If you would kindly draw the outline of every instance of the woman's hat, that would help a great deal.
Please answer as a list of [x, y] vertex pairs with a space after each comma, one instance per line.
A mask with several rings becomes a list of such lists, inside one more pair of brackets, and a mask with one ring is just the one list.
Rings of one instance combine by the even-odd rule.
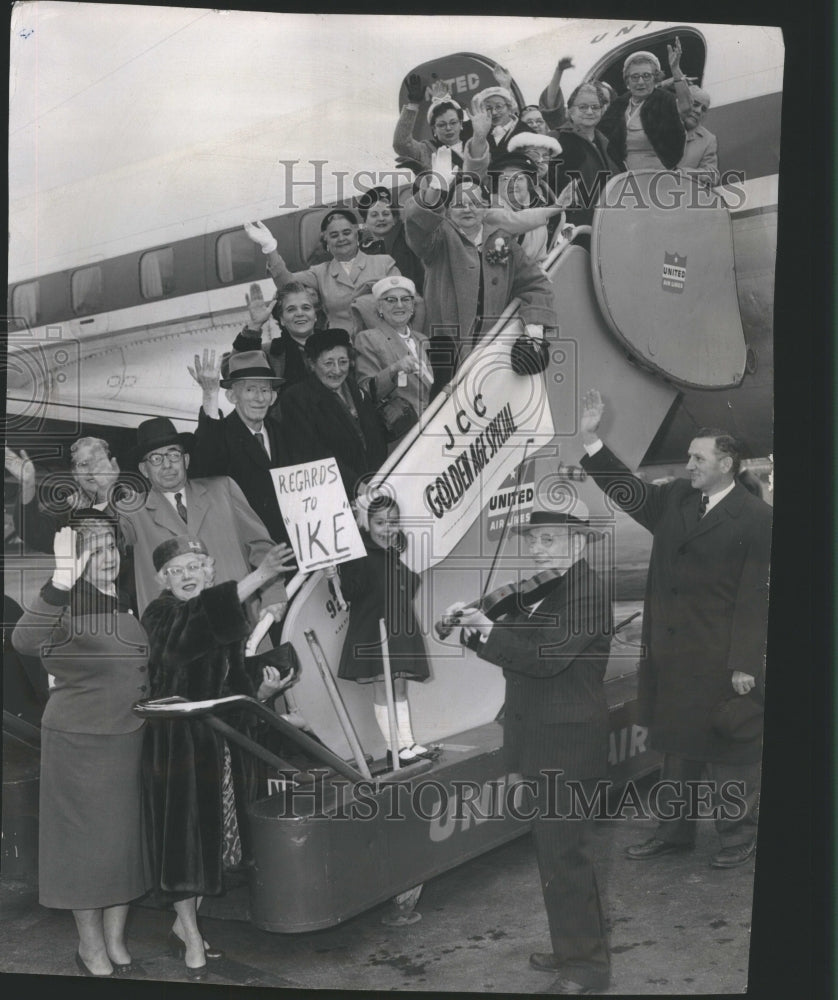
[[590, 526], [590, 516], [588, 507], [584, 502], [576, 498], [570, 498], [563, 511], [552, 511], [544, 510], [532, 511], [529, 522], [512, 527], [512, 531], [518, 534], [524, 534], [530, 530], [541, 527], [567, 527], [578, 533], [588, 535], [591, 540], [598, 540], [604, 536], [604, 532]]
[[384, 295], [388, 292], [398, 289], [404, 289], [414, 296], [416, 295], [416, 290], [415, 283], [408, 277], [401, 275], [392, 275], [381, 279], [372, 286], [371, 291], [373, 298], [376, 302]]
[[377, 186], [369, 189], [360, 196], [357, 203], [357, 207], [359, 211], [364, 218], [371, 207], [378, 202], [382, 202], [393, 208], [393, 200], [391, 192], [385, 187], [381, 186]]
[[510, 153], [524, 150], [528, 147], [540, 148], [545, 150], [553, 155], [558, 155], [562, 150], [561, 145], [557, 139], [552, 136], [538, 133], [527, 133], [521, 132], [513, 136], [507, 145], [507, 149]]
[[320, 233], [324, 232], [331, 219], [336, 216], [342, 216], [347, 218], [355, 227], [359, 225], [358, 219], [354, 211], [348, 208], [336, 207], [327, 212], [323, 217], [320, 224]]
[[170, 419], [163, 417], [155, 417], [142, 422], [137, 429], [137, 443], [131, 454], [131, 459], [136, 463], [142, 462], [147, 454], [160, 448], [176, 444], [188, 451], [194, 435], [189, 432], [179, 433]]
[[537, 164], [522, 152], [507, 152], [493, 160], [488, 170], [489, 175], [499, 175], [504, 169], [514, 169], [525, 173], [534, 177], [537, 173]]
[[283, 384], [286, 380], [276, 375], [263, 351], [259, 350], [234, 353], [230, 355], [228, 364], [226, 377], [220, 380], [220, 387], [230, 389], [235, 382], [245, 379], [257, 379], [270, 381], [274, 385]]
[[481, 105], [489, 98], [493, 96], [498, 96], [504, 98], [514, 109], [517, 105], [511, 92], [506, 88], [498, 86], [492, 86], [484, 89], [476, 95], [476, 99]]
[[633, 62], [640, 61], [646, 61], [650, 63], [659, 71], [661, 70], [660, 61], [653, 53], [642, 50], [630, 54], [625, 60], [623, 66], [623, 73]]
[[[458, 117], [463, 120], [465, 112], [461, 105], [448, 94], [442, 97], [432, 99], [427, 110], [427, 120], [429, 125], [433, 125], [433, 119], [437, 112], [437, 109], [442, 105], [446, 105], [456, 112], [458, 112]], [[440, 114], [445, 112], [439, 112]]]
[[152, 554], [152, 559], [155, 571], [159, 572], [169, 561], [181, 555], [187, 554], [208, 556], [209, 552], [202, 540], [194, 536], [182, 535], [167, 539], [156, 546]]

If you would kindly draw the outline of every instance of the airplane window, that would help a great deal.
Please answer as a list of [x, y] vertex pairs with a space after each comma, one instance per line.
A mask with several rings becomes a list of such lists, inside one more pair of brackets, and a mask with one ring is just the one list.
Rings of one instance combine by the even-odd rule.
[[301, 216], [300, 223], [300, 251], [303, 260], [307, 261], [315, 250], [321, 248], [320, 235], [320, 222], [329, 209], [309, 211]]
[[140, 259], [140, 277], [141, 293], [144, 299], [155, 298], [171, 294], [175, 289], [174, 262], [174, 251], [172, 246], [144, 253]]
[[12, 295], [12, 309], [13, 317], [18, 321], [17, 328], [32, 327], [38, 325], [40, 318], [40, 297], [39, 282], [35, 281], [15, 286]]
[[103, 300], [103, 279], [101, 267], [97, 265], [79, 270], [73, 273], [71, 280], [72, 305], [75, 315], [95, 312], [101, 309]]
[[258, 247], [251, 241], [243, 229], [223, 233], [218, 239], [216, 245], [216, 266], [219, 280], [223, 282], [243, 281], [253, 277], [260, 278], [265, 274], [257, 274], [254, 261], [255, 257], [254, 251], [258, 251]]
[[657, 35], [647, 36], [638, 42], [628, 43], [612, 51], [605, 62], [594, 68], [589, 77], [602, 80], [611, 85], [619, 96], [625, 92], [627, 88], [623, 80], [622, 71], [624, 61], [632, 52], [641, 50], [652, 52], [659, 60], [665, 79], [670, 76], [667, 52], [667, 45], [673, 43], [676, 36], [680, 39], [682, 47], [681, 67], [686, 76], [700, 85], [702, 81], [706, 58], [706, 45], [704, 39], [692, 29], [681, 27], [674, 31], [670, 29]]

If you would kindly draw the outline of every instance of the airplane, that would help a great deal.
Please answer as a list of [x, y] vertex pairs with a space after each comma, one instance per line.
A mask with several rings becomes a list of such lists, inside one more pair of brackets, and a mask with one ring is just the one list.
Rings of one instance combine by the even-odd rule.
[[[654, 203], [651, 177], [642, 173], [629, 181], [648, 211], [596, 210], [590, 252], [568, 242], [555, 248], [545, 265], [554, 287], [560, 325], [531, 417], [538, 448], [528, 450], [523, 422], [512, 439], [505, 465], [469, 499], [471, 512], [438, 552], [433, 518], [414, 503], [430, 469], [446, 472], [444, 440], [473, 420], [475, 360], [389, 459], [378, 480], [395, 491], [415, 539], [409, 557], [424, 575], [425, 621], [435, 621], [444, 606], [495, 583], [496, 564], [520, 580], [527, 566], [507, 534], [535, 506], [568, 492], [581, 496], [612, 533], [602, 559], [626, 620], [641, 607], [649, 538], [609, 509], [579, 471], [578, 402], [581, 390], [596, 384], [622, 418], [605, 427], [614, 450], [651, 480], [675, 475], [698, 426], [721, 425], [736, 433], [763, 474], [772, 450], [772, 351], [783, 46], [778, 28], [628, 21], [535, 21], [533, 35], [484, 56], [466, 51], [438, 56], [415, 67], [425, 79], [445, 79], [463, 106], [506, 65], [522, 102], [532, 103], [546, 84], [560, 55], [572, 54], [575, 65], [561, 81], [566, 95], [582, 80], [602, 79], [622, 91], [621, 66], [630, 51], [651, 50], [666, 67], [666, 45], [681, 39], [684, 71], [712, 94], [705, 126], [718, 136], [723, 183], [703, 208], [690, 204], [696, 185], [671, 173], [666, 193], [686, 196], [671, 208]], [[242, 231], [242, 222], [260, 218], [269, 226], [291, 271], [303, 268], [317, 241], [321, 216], [334, 203], [353, 205], [363, 186], [387, 182], [403, 202], [413, 177], [396, 169], [389, 142], [401, 97], [401, 78], [386, 80], [371, 98], [370, 128], [359, 135], [345, 125], [356, 109], [352, 100], [329, 108], [317, 136], [306, 128], [308, 109], [165, 160], [123, 168], [101, 180], [92, 214], [92, 186], [83, 181], [43, 195], [37, 209], [45, 227], [38, 250], [24, 246], [35, 216], [31, 198], [11, 206], [12, 258], [9, 277], [6, 442], [51, 462], [62, 455], [62, 441], [88, 433], [108, 438], [117, 454], [130, 449], [138, 422], [152, 416], [169, 416], [180, 430], [194, 429], [201, 397], [185, 368], [204, 347], [227, 351], [246, 318], [245, 295], [255, 281], [271, 293], [261, 254]], [[438, 639], [427, 629], [434, 680], [410, 695], [415, 730], [444, 750], [432, 773], [444, 784], [467, 776], [485, 790], [496, 778], [509, 782], [498, 756], [504, 678], [461, 648]], [[521, 824], [472, 822], [443, 815], [442, 825], [403, 834], [422, 843], [414, 866], [393, 862], [385, 877], [358, 879], [319, 894], [321, 907], [263, 893], [254, 900], [257, 926], [284, 932], [329, 926], [521, 831]], [[293, 643], [304, 666], [291, 698], [321, 739], [341, 757], [351, 758], [351, 744], [318, 671], [317, 656], [305, 633], [314, 630], [327, 663], [336, 664], [347, 614], [337, 608], [323, 572], [293, 579], [282, 639]], [[640, 630], [636, 624], [614, 639], [607, 680], [612, 720], [609, 763], [622, 782], [657, 765], [631, 709]], [[319, 871], [340, 844], [327, 833], [302, 861], [294, 835], [301, 817], [282, 817], [283, 794], [278, 787], [261, 817], [269, 877], [256, 881], [266, 887], [300, 866]], [[340, 693], [363, 746], [378, 760], [384, 747], [367, 697], [345, 684]], [[516, 322], [513, 308], [487, 339], [486, 351], [504, 352]], [[687, 259], [677, 292], [662, 283], [667, 254]], [[21, 566], [10, 585], [24, 604], [34, 574]], [[629, 189], [623, 174], [608, 185], [619, 201]], [[499, 402], [510, 387], [501, 380], [492, 391]]]

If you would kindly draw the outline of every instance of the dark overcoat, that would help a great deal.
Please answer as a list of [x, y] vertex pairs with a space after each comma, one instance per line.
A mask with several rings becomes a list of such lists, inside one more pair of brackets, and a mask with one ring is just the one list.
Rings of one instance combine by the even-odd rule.
[[[222, 805], [223, 737], [198, 718], [168, 721], [152, 720], [148, 725], [144, 755], [144, 785], [150, 851], [154, 865], [155, 887], [159, 892], [185, 895], [219, 894], [222, 890], [223, 809]], [[206, 590], [185, 602], [166, 591], [150, 604], [141, 618], [150, 643], [149, 670], [150, 698], [160, 698], [177, 695], [192, 700], [206, 700], [237, 693], [255, 697], [260, 679], [250, 675], [245, 667], [244, 642], [251, 627], [236, 594], [237, 582], [228, 581]], [[247, 850], [246, 802], [256, 796], [256, 769], [254, 760], [231, 743], [230, 748], [240, 833], [245, 854]], [[227, 711], [225, 721], [251, 734], [245, 719]]]
[[700, 761], [742, 763], [760, 760], [761, 736], [749, 742], [732, 742], [714, 733], [710, 720], [713, 709], [726, 699], [737, 698], [730, 678], [734, 669], [755, 676], [759, 687], [764, 681], [772, 511], [769, 505], [738, 485], [699, 521], [698, 516], [699, 492], [682, 478], [663, 485], [648, 485], [637, 478], [604, 446], [596, 455], [582, 458], [582, 465], [618, 505], [654, 535], [646, 589], [638, 692], [641, 721], [651, 727], [652, 744], [657, 750]]
[[190, 473], [193, 478], [228, 476], [236, 482], [254, 512], [264, 524], [272, 540], [278, 543], [288, 541], [269, 469], [290, 465], [290, 457], [281, 427], [274, 420], [265, 420], [264, 426], [269, 438], [271, 453], [270, 458], [256, 440], [235, 409], [224, 417], [219, 410], [218, 418], [208, 418], [203, 408], [199, 411], [198, 426], [190, 446]]
[[[686, 132], [679, 113], [675, 96], [668, 91], [657, 88], [643, 101], [640, 111], [640, 121], [652, 147], [665, 168], [670, 170], [676, 167], [684, 154]], [[625, 164], [627, 132], [625, 116], [630, 100], [628, 92], [612, 101], [597, 127], [608, 139], [610, 156], [621, 165]]]
[[578, 200], [574, 202], [574, 208], [567, 212], [568, 221], [576, 225], [590, 224], [596, 203], [609, 178], [621, 170], [620, 165], [610, 156], [608, 139], [596, 129], [592, 143], [574, 130], [571, 125], [560, 129], [558, 136], [563, 151], [550, 165], [549, 180], [557, 196], [571, 180], [578, 180]]
[[613, 612], [607, 591], [585, 559], [580, 559], [556, 580], [531, 617], [522, 607], [499, 619], [485, 643], [475, 645], [480, 657], [503, 668], [507, 686], [504, 714], [504, 749], [509, 769], [527, 776], [537, 776], [542, 769], [562, 769], [566, 778], [582, 779], [603, 777], [606, 773], [608, 744], [608, 712], [603, 684], [610, 649]]
[[356, 386], [350, 375], [344, 384], [349, 387], [359, 420], [355, 421], [336, 393], [321, 383], [315, 374], [310, 374], [307, 379], [287, 391], [282, 398], [282, 416], [291, 463], [303, 463], [331, 457], [335, 457], [349, 500], [355, 499], [357, 483], [366, 475], [377, 470], [387, 457], [387, 445], [377, 411], [368, 396]]
[[413, 602], [420, 583], [420, 577], [403, 564], [395, 547], [384, 549], [372, 542], [367, 533], [362, 531], [367, 550], [366, 557], [341, 564], [339, 568], [342, 594], [350, 603], [350, 618], [337, 676], [346, 679], [371, 679], [383, 676], [383, 662], [381, 649], [379, 620], [384, 618], [388, 639], [388, 650], [393, 676], [404, 676], [418, 681], [429, 678], [427, 655], [420, 627], [416, 619]]

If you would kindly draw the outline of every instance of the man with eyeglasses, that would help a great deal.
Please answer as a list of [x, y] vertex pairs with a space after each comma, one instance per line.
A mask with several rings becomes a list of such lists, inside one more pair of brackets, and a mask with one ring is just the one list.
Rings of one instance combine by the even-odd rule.
[[[152, 557], [153, 551], [161, 542], [188, 533], [202, 538], [215, 561], [217, 583], [241, 579], [258, 566], [274, 544], [264, 524], [252, 509], [238, 485], [228, 476], [188, 479], [189, 460], [188, 448], [194, 436], [190, 433], [179, 433], [168, 418], [160, 417], [144, 421], [137, 429], [137, 445], [131, 454], [149, 487], [144, 503], [117, 503], [121, 532], [126, 543], [133, 546], [138, 610], [141, 616], [147, 605], [159, 594], [160, 587]], [[283, 583], [278, 579], [248, 601], [248, 609], [255, 624], [259, 609], [270, 608], [278, 620], [284, 612], [287, 599]]]
[[[627, 92], [614, 99], [598, 125], [599, 130], [609, 139], [609, 154], [628, 171], [645, 169], [670, 170], [675, 168], [683, 156], [686, 135], [675, 95], [657, 86], [663, 79], [659, 60], [652, 52], [639, 51], [627, 56], [623, 66], [623, 79], [627, 87]], [[681, 55], [677, 37], [675, 47], [670, 47], [670, 59], [676, 51]]]
[[575, 789], [583, 791], [588, 802], [595, 800], [597, 782], [607, 774], [608, 714], [604, 683], [611, 642], [612, 608], [607, 590], [585, 556], [591, 543], [602, 539], [602, 532], [591, 527], [588, 507], [580, 500], [568, 498], [563, 511], [534, 510], [529, 522], [513, 530], [523, 536], [540, 581], [523, 581], [513, 607], [492, 619], [478, 609], [459, 602], [446, 609], [445, 616], [456, 617], [462, 627], [461, 640], [482, 659], [503, 669], [506, 685], [502, 744], [508, 772], [525, 776], [535, 792], [533, 835], [552, 948], [550, 952], [531, 954], [530, 966], [557, 977], [545, 992], [565, 995], [588, 994], [608, 988], [611, 964], [592, 851], [592, 819], [573, 807]]
[[[202, 357], [196, 355], [189, 371], [193, 379], [201, 386], [203, 394], [197, 429], [190, 450], [192, 474], [197, 477], [228, 476], [237, 483], [251, 507], [264, 524], [271, 538], [277, 543], [289, 541], [269, 470], [291, 464], [280, 422], [265, 419], [277, 398], [277, 389], [285, 381], [276, 375], [266, 355], [260, 350], [234, 353], [230, 356], [227, 377], [221, 378], [221, 362], [216, 360], [216, 352], [205, 350]], [[235, 408], [224, 417], [218, 406], [220, 388], [226, 389], [227, 398]]]

